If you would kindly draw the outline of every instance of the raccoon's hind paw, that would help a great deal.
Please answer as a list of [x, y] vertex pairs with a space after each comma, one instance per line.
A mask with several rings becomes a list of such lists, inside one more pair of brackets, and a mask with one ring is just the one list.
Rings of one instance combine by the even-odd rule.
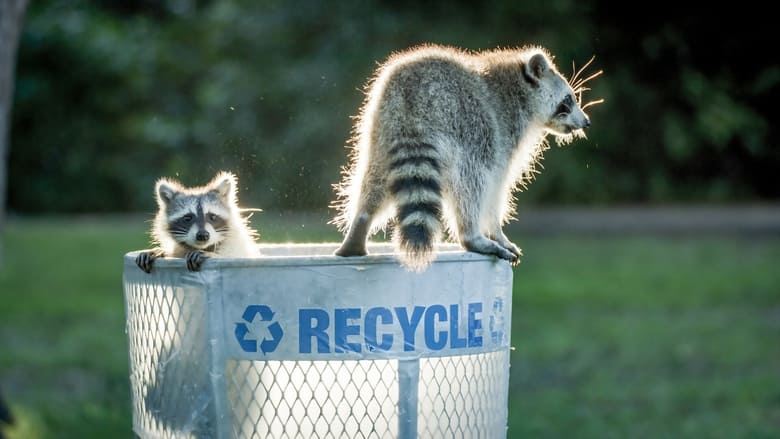
[[158, 258], [163, 256], [162, 252], [156, 250], [154, 251], [142, 252], [136, 257], [135, 261], [138, 267], [142, 270], [147, 273], [151, 273], [154, 261]]
[[363, 256], [367, 255], [367, 251], [365, 246], [351, 245], [345, 242], [334, 252], [334, 255], [343, 257], [358, 256]]
[[195, 250], [188, 252], [185, 256], [187, 267], [189, 271], [200, 271], [202, 263], [209, 257], [203, 252]]

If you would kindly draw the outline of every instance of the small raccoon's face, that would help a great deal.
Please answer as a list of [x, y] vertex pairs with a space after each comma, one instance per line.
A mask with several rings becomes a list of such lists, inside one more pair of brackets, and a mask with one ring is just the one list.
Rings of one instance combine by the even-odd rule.
[[173, 199], [168, 209], [168, 229], [172, 237], [178, 242], [194, 249], [214, 251], [214, 247], [221, 243], [225, 238], [227, 230], [227, 219], [230, 211], [216, 199], [208, 194], [204, 195], [182, 195]]
[[217, 251], [216, 247], [226, 238], [229, 231], [229, 221], [234, 190], [234, 182], [232, 178], [226, 177], [210, 186], [196, 189], [185, 189], [177, 183], [166, 180], [159, 181], [157, 185], [157, 198], [160, 209], [164, 215], [167, 232], [176, 242], [189, 248], [198, 250]]

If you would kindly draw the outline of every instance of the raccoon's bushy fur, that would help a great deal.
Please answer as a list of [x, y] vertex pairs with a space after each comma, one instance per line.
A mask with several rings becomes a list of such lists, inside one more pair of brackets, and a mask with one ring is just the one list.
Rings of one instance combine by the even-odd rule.
[[155, 191], [158, 209], [151, 232], [152, 241], [156, 246], [154, 251], [141, 253], [136, 262], [145, 271], [150, 271], [155, 257], [171, 257], [186, 258], [188, 268], [192, 271], [198, 271], [203, 260], [210, 256], [227, 257], [251, 257], [259, 255], [255, 240], [257, 232], [250, 228], [238, 205], [236, 176], [227, 172], [220, 172], [205, 186], [189, 188], [185, 187], [175, 180], [163, 178], [156, 182]]
[[343, 182], [337, 186], [339, 200], [333, 205], [340, 211], [334, 221], [347, 234], [336, 255], [353, 256], [366, 254], [365, 242], [368, 235], [385, 226], [390, 219], [395, 219], [394, 239], [400, 249], [402, 264], [416, 270], [424, 269], [433, 259], [434, 244], [445, 229], [468, 250], [494, 255], [516, 263], [522, 252], [503, 234], [502, 227], [514, 210], [512, 190], [527, 183], [534, 173], [534, 166], [546, 146], [545, 137], [549, 132], [565, 143], [583, 134], [590, 121], [580, 107], [581, 83], [573, 88], [558, 72], [546, 51], [539, 47], [471, 53], [443, 46], [424, 46], [391, 56], [379, 69], [367, 88], [366, 100], [354, 126], [351, 160]]

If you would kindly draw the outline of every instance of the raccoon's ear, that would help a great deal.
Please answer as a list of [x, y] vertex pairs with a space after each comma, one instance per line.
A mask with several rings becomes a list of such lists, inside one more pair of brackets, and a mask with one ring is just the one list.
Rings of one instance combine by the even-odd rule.
[[176, 188], [172, 184], [165, 180], [161, 180], [157, 182], [155, 192], [156, 192], [158, 204], [161, 206], [166, 206], [175, 196], [178, 192]]
[[232, 202], [235, 196], [236, 178], [232, 173], [223, 172], [216, 177], [211, 185], [217, 193], [219, 197], [227, 202]]
[[524, 75], [529, 82], [537, 83], [545, 73], [551, 69], [550, 65], [547, 59], [543, 54], [537, 53], [530, 58], [526, 63], [524, 67]]

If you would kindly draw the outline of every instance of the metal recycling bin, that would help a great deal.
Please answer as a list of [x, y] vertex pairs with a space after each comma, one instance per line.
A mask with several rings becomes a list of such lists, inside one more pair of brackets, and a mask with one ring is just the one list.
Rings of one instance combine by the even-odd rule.
[[129, 347], [134, 431], [140, 438], [500, 438], [506, 436], [511, 313], [512, 269], [505, 261], [460, 250], [457, 246], [440, 246], [435, 262], [421, 274], [403, 269], [387, 244], [369, 245], [370, 256], [358, 258], [332, 257], [336, 244], [260, 245], [261, 257], [248, 259], [209, 259], [199, 272], [188, 272], [182, 259], [159, 259], [150, 275], [135, 266], [136, 251], [126, 254], [123, 278]]

